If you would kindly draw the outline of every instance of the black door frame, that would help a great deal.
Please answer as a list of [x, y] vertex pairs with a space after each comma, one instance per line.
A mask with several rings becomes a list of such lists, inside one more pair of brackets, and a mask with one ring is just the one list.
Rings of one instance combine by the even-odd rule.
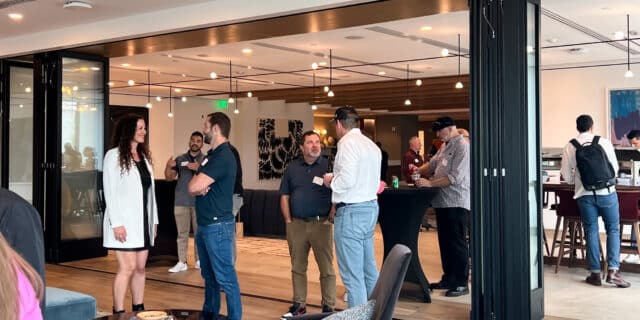
[[107, 251], [102, 244], [102, 237], [79, 240], [61, 240], [61, 206], [62, 156], [61, 152], [62, 146], [61, 136], [62, 132], [62, 61], [63, 57], [96, 61], [103, 63], [104, 120], [103, 127], [104, 151], [106, 152], [108, 144], [107, 139], [109, 113], [108, 109], [109, 101], [108, 93], [109, 63], [108, 59], [104, 57], [61, 51], [39, 54], [34, 57], [35, 67], [38, 71], [39, 83], [43, 83], [42, 102], [47, 108], [46, 118], [43, 122], [45, 130], [45, 145], [44, 156], [45, 160], [43, 164], [46, 174], [46, 184], [42, 189], [47, 191], [44, 204], [45, 216], [45, 229], [46, 261], [55, 263], [97, 257], [106, 255]]

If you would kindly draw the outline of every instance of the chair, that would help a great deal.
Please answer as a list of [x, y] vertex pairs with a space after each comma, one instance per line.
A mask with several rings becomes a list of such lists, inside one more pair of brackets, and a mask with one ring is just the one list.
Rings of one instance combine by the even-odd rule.
[[621, 253], [625, 253], [640, 254], [640, 246], [632, 247], [632, 243], [631, 239], [623, 239], [622, 231], [625, 225], [629, 225], [632, 227], [632, 231], [635, 235], [636, 239], [640, 239], [640, 210], [638, 204], [640, 200], [640, 192], [633, 192], [626, 191], [618, 193], [620, 220], [620, 229], [621, 247], [620, 249]]
[[[396, 302], [397, 302], [411, 258], [412, 252], [408, 247], [401, 244], [396, 244], [390, 251], [383, 264], [377, 281], [368, 301], [376, 300], [373, 315], [370, 319], [361, 319], [364, 320], [391, 320], [393, 314]], [[334, 313], [321, 313], [319, 314], [311, 314], [288, 318], [292, 320], [309, 320], [322, 319]]]
[[46, 306], [44, 312], [44, 318], [48, 320], [69, 319], [76, 319], [81, 320], [94, 319], [96, 316], [96, 299], [91, 296], [77, 292], [53, 287], [46, 287]]
[[[569, 267], [571, 267], [576, 256], [576, 252], [579, 248], [583, 258], [586, 258], [585, 251], [586, 245], [580, 212], [577, 202], [573, 197], [575, 192], [568, 190], [560, 190], [555, 192], [556, 198], [556, 212], [557, 216], [556, 225], [553, 238], [553, 242], [551, 250], [552, 257], [556, 247], [559, 246], [559, 251], [556, 262], [555, 269], [555, 273], [558, 273], [558, 268], [564, 255], [569, 253]], [[600, 256], [605, 265], [606, 272], [606, 262], [601, 244], [598, 238], [600, 249]], [[557, 237], [561, 220], [563, 223], [562, 233], [559, 240]], [[564, 247], [568, 245], [568, 249]]]

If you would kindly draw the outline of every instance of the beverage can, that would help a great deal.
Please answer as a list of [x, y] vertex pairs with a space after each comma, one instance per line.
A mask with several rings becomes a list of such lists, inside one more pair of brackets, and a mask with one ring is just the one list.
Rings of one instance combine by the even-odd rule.
[[394, 175], [393, 177], [392, 175], [392, 187], [396, 189], [399, 188], [399, 181], [398, 177]]

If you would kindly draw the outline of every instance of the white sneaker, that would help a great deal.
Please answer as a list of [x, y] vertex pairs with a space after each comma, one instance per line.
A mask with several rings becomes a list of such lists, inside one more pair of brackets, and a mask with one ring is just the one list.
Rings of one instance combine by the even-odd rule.
[[624, 260], [625, 263], [636, 264], [640, 263], [640, 256], [637, 254], [629, 254]]
[[200, 269], [200, 262], [198, 259], [195, 264], [195, 269]]
[[175, 273], [185, 271], [188, 269], [187, 264], [183, 262], [179, 261], [176, 265], [168, 270], [171, 273]]
[[346, 290], [343, 298], [344, 303], [345, 302], [348, 302], [348, 293]]

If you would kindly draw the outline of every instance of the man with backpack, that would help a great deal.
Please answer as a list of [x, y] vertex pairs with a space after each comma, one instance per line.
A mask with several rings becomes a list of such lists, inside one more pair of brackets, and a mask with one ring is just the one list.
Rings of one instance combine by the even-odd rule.
[[601, 276], [598, 216], [602, 216], [605, 225], [607, 236], [607, 256], [608, 270], [606, 281], [621, 288], [626, 288], [630, 286], [629, 282], [625, 281], [619, 271], [620, 239], [619, 216], [619, 207], [615, 184], [618, 165], [613, 146], [609, 140], [593, 134], [593, 119], [588, 115], [580, 115], [576, 120], [576, 124], [579, 135], [565, 146], [563, 154], [561, 173], [567, 183], [575, 183], [575, 197], [582, 217], [587, 246], [587, 257], [589, 269], [591, 273], [586, 279], [587, 283], [596, 286], [602, 286]]

